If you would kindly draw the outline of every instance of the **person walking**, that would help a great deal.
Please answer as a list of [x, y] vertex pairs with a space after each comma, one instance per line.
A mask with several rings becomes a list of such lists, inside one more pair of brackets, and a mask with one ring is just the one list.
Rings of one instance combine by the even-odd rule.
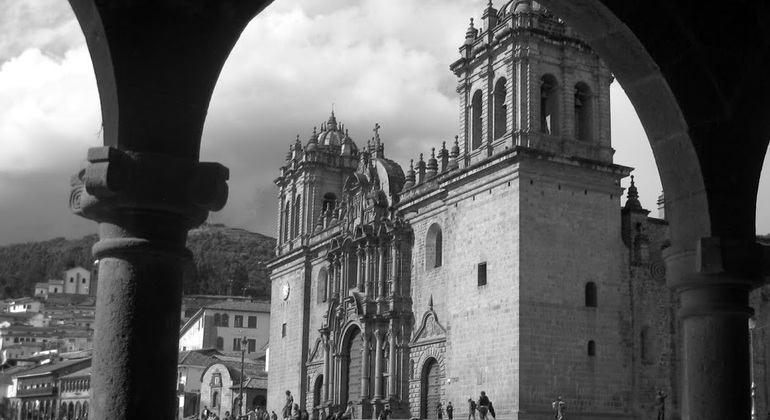
[[446, 408], [447, 416], [449, 420], [452, 420], [453, 418], [453, 407], [451, 401], [449, 401]]
[[293, 396], [292, 396], [290, 391], [286, 389], [285, 394], [286, 394], [285, 405], [284, 404], [282, 415], [284, 419], [290, 418], [292, 414], [293, 400]]
[[476, 416], [475, 414], [477, 406], [476, 407], [476, 402], [471, 398], [468, 399], [469, 409], [468, 420], [472, 418], [474, 419], [472, 420], [476, 420]]
[[489, 400], [485, 393], [486, 392], [482, 390], [477, 404], [477, 408], [479, 412], [479, 420], [487, 420], [487, 414], [489, 407]]
[[278, 417], [274, 411], [271, 411], [271, 413], [270, 420], [278, 420]]
[[437, 416], [438, 419], [443, 419], [443, 408], [441, 402], [439, 401], [436, 406]]
[[564, 418], [565, 405], [566, 405], [561, 396], [559, 396], [556, 400], [552, 402], [552, 407], [555, 411], [555, 413], [554, 420], [563, 420]]

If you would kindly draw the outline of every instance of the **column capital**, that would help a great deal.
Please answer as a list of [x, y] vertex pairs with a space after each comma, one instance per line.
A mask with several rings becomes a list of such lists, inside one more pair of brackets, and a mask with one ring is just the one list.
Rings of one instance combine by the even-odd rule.
[[109, 221], [129, 212], [167, 212], [184, 219], [187, 228], [196, 226], [204, 221], [209, 211], [216, 211], [223, 208], [227, 199], [229, 170], [221, 164], [208, 162], [198, 162], [192, 159], [163, 154], [130, 152], [107, 146], [89, 149], [86, 163], [71, 180], [70, 208], [77, 215], [100, 222]]

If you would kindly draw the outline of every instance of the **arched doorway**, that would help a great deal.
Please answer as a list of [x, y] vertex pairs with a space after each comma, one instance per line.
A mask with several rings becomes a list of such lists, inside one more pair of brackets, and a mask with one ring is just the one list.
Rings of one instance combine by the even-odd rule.
[[362, 362], [362, 347], [361, 332], [358, 327], [354, 327], [352, 331], [348, 334], [348, 338], [345, 343], [345, 351], [343, 363], [343, 380], [341, 381], [344, 387], [341, 393], [339, 402], [342, 406], [346, 405], [348, 401], [355, 401], [359, 399], [361, 394]]
[[318, 407], [322, 402], [322, 393], [323, 379], [324, 381], [323, 375], [318, 375], [315, 381], [314, 387], [313, 398], [313, 407]]
[[440, 369], [438, 361], [434, 358], [430, 358], [425, 364], [423, 368], [421, 378], [420, 415], [420, 419], [437, 418], [436, 406], [440, 402], [441, 392]]

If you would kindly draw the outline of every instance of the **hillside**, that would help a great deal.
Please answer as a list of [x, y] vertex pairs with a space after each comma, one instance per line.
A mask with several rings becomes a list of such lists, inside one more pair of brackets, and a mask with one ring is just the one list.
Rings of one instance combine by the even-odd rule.
[[[194, 256], [193, 264], [185, 271], [184, 294], [228, 294], [232, 289], [232, 294], [239, 295], [244, 294], [266, 300], [270, 298], [268, 273], [264, 263], [274, 255], [275, 239], [255, 233], [218, 224], [203, 226], [190, 232], [187, 244]], [[18, 297], [33, 294], [34, 283], [62, 277], [62, 271], [74, 266], [92, 267], [93, 259], [91, 249], [98, 238], [95, 234], [78, 239], [70, 240], [58, 238], [46, 241], [0, 246], [0, 298]]]

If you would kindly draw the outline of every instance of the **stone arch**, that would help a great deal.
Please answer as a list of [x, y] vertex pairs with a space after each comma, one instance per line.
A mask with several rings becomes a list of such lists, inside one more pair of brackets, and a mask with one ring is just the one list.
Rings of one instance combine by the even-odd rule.
[[586, 40], [612, 71], [633, 105], [650, 141], [666, 196], [667, 219], [670, 223], [672, 247], [685, 252], [693, 251], [699, 238], [711, 236], [711, 222], [705, 183], [696, 151], [689, 133], [689, 129], [678, 102], [658, 65], [630, 28], [599, 0], [585, 0], [579, 7], [569, 0], [543, 0], [542, 4], [552, 10]]
[[500, 77], [495, 84], [493, 95], [493, 122], [494, 126], [493, 139], [497, 139], [503, 136], [507, 130], [507, 118], [508, 114], [507, 107], [507, 79], [504, 77]]
[[483, 116], [482, 112], [483, 106], [483, 95], [481, 90], [476, 90], [472, 96], [469, 112], [470, 122], [469, 127], [470, 125], [471, 150], [475, 150], [481, 146], [483, 142], [482, 136], [483, 130]]
[[427, 232], [425, 243], [425, 269], [428, 270], [442, 266], [443, 260], [443, 235], [441, 227], [438, 223], [432, 223]]
[[541, 76], [540, 83], [540, 132], [552, 135], [558, 135], [560, 132], [560, 107], [561, 103], [560, 86], [556, 77], [549, 72]]
[[340, 357], [341, 369], [340, 382], [338, 388], [340, 390], [338, 403], [343, 406], [349, 401], [360, 398], [360, 388], [362, 372], [362, 357], [361, 352], [363, 341], [361, 340], [363, 332], [362, 328], [358, 324], [352, 323], [344, 330], [343, 338], [340, 342]]
[[594, 103], [591, 88], [584, 82], [577, 82], [574, 88], [574, 100], [573, 104], [574, 110], [574, 137], [581, 141], [590, 142], [594, 140], [593, 124], [594, 112]]
[[440, 370], [440, 374], [443, 378], [445, 375], [445, 363], [443, 351], [436, 347], [428, 347], [422, 354], [415, 365], [420, 367], [419, 374], [420, 372], [420, 379], [423, 371], [428, 360], [432, 358], [437, 360]]
[[424, 357], [424, 361], [421, 365], [420, 376], [420, 419], [433, 418], [432, 414], [437, 402], [441, 401], [441, 397], [443, 393], [443, 387], [442, 385], [444, 376], [443, 367], [435, 356]]
[[323, 383], [324, 379], [323, 374], [318, 374], [313, 382], [313, 400], [312, 407], [317, 407], [321, 405], [323, 401], [322, 402], [323, 394], [322, 396]]

